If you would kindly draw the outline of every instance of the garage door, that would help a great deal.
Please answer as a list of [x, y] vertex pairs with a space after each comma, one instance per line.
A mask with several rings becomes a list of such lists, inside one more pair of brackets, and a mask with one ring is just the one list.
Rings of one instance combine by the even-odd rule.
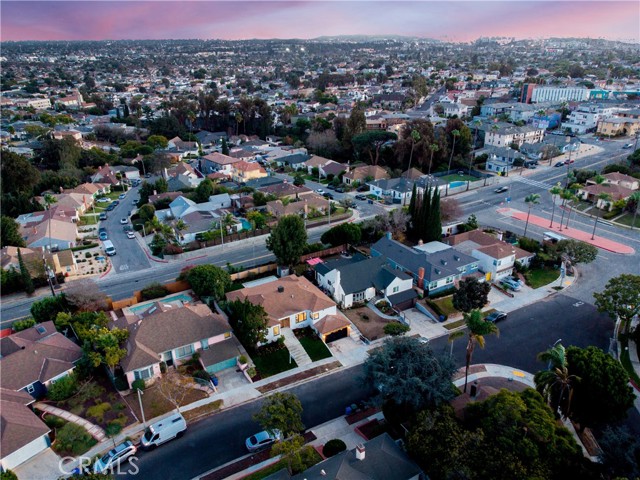
[[237, 358], [233, 357], [229, 359], [212, 365], [211, 365], [206, 368], [207, 373], [215, 373], [225, 369], [235, 367], [236, 365], [236, 359]]
[[341, 329], [331, 333], [327, 335], [325, 339], [325, 343], [328, 343], [348, 336], [348, 327], [345, 327]]

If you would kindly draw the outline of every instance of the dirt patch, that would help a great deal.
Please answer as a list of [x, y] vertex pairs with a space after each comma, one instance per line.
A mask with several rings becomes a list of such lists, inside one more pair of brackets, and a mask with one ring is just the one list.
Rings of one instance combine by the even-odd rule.
[[359, 426], [354, 430], [366, 439], [366, 440], [370, 440], [378, 436], [387, 431], [387, 425], [383, 420], [382, 422], [377, 419], [376, 418]]
[[360, 411], [356, 412], [349, 415], [345, 417], [345, 419], [349, 425], [354, 424], [362, 420], [379, 412], [381, 409], [374, 407], [370, 407]]
[[[100, 246], [91, 248], [73, 252], [76, 261], [78, 274], [76, 275], [68, 277], [68, 281], [83, 277], [101, 274], [107, 270], [110, 261]], [[94, 241], [98, 244], [98, 239]]]
[[367, 307], [359, 307], [361, 308], [350, 309], [343, 312], [349, 319], [368, 340], [372, 341], [385, 336], [383, 329], [390, 321], [381, 317]]
[[[469, 375], [470, 375], [482, 372], [486, 372], [486, 367], [483, 365], [471, 365], [469, 369]], [[465, 368], [460, 368], [454, 375], [453, 379], [456, 380], [465, 376]]]
[[[147, 420], [167, 413], [175, 408], [160, 392], [156, 386], [152, 385], [144, 390], [143, 394], [141, 395], [145, 416]], [[206, 393], [200, 390], [192, 389], [186, 395], [180, 406], [184, 406], [207, 397]], [[125, 399], [140, 421], [142, 420], [137, 393], [135, 392], [126, 396]]]
[[282, 387], [318, 375], [327, 371], [333, 370], [341, 366], [340, 362], [336, 361], [329, 364], [316, 367], [268, 384], [257, 388], [258, 391], [263, 394]]

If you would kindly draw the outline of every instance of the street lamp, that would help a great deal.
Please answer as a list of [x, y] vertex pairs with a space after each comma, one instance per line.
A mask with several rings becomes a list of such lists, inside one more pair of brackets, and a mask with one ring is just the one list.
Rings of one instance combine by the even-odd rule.
[[138, 387], [137, 389], [138, 397], [140, 409], [141, 409], [141, 413], [143, 421], [143, 424], [146, 428], [146, 421], [141, 398], [141, 395], [143, 395], [143, 393]]

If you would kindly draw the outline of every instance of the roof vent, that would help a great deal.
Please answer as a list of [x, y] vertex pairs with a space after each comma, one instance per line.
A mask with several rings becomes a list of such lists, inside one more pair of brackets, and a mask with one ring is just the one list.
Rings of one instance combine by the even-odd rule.
[[435, 271], [436, 274], [441, 274], [441, 270], [436, 268]]
[[454, 255], [454, 257], [455, 261], [459, 261], [461, 260], [460, 256], [456, 255]]
[[279, 287], [278, 285], [277, 291], [280, 293], [284, 292], [284, 286], [280, 285]]
[[447, 265], [447, 261], [443, 259], [441, 261], [442, 265]]
[[365, 459], [365, 448], [364, 444], [358, 444], [356, 447], [356, 459], [362, 461]]

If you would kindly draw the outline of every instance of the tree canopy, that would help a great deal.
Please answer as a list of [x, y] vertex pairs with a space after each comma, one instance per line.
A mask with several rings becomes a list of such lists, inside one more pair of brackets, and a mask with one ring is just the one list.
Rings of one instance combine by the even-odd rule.
[[200, 297], [207, 296], [211, 296], [217, 301], [221, 300], [231, 284], [229, 273], [221, 268], [214, 265], [200, 265], [190, 269], [187, 273], [186, 278], [194, 292]]
[[488, 295], [491, 289], [491, 284], [488, 282], [480, 282], [475, 278], [465, 278], [459, 282], [458, 287], [453, 295], [453, 306], [458, 310], [464, 312], [469, 312], [475, 309], [480, 309], [486, 305], [488, 301]]
[[281, 217], [276, 227], [272, 229], [271, 233], [266, 242], [267, 248], [274, 254], [279, 265], [284, 266], [291, 267], [298, 263], [300, 257], [303, 253], [307, 242], [307, 234], [303, 219], [296, 215], [287, 215]]
[[298, 398], [294, 394], [288, 393], [278, 392], [271, 395], [265, 399], [259, 412], [253, 415], [253, 419], [259, 423], [265, 430], [272, 432], [275, 430], [279, 430], [285, 438], [291, 435], [299, 433], [303, 431], [305, 427], [302, 421], [302, 414], [303, 408]]
[[607, 283], [603, 292], [593, 294], [595, 299], [595, 304], [599, 311], [607, 313], [615, 320], [619, 318], [629, 326], [630, 320], [640, 312], [640, 280], [640, 275], [623, 274], [609, 280]]
[[326, 231], [321, 237], [321, 243], [328, 244], [335, 246], [345, 244], [356, 245], [360, 243], [362, 234], [360, 225], [353, 223], [342, 223]]
[[364, 365], [364, 378], [367, 383], [379, 391], [378, 402], [387, 399], [416, 411], [429, 407], [434, 407], [449, 400], [454, 396], [451, 381], [456, 368], [449, 356], [436, 356], [430, 347], [421, 343], [416, 338], [399, 336], [387, 340], [381, 348], [372, 352]]
[[266, 341], [268, 320], [267, 315], [264, 309], [261, 305], [256, 305], [245, 299], [244, 301], [238, 300], [227, 303], [227, 309], [229, 312], [229, 321], [236, 335], [243, 345], [250, 349], [255, 348], [258, 344]]
[[3, 248], [7, 246], [25, 247], [24, 241], [20, 233], [18, 223], [13, 218], [3, 215], [2, 214], [0, 229], [1, 231], [0, 248]]
[[559, 254], [567, 257], [572, 264], [583, 263], [592, 263], [596, 258], [599, 250], [594, 246], [581, 241], [568, 239], [559, 241], [555, 246], [555, 251]]

